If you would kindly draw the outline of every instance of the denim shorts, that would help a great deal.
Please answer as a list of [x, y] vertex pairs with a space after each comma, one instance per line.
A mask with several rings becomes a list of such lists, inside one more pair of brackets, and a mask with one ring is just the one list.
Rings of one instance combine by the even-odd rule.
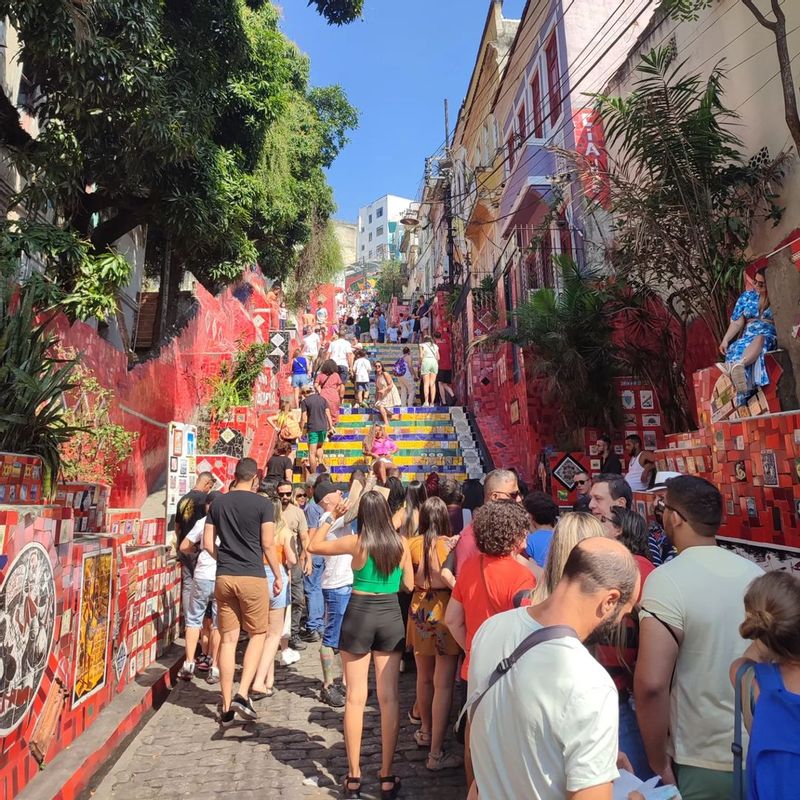
[[369, 390], [369, 382], [356, 382], [355, 386], [357, 391], [363, 391], [368, 392]]
[[324, 629], [322, 641], [322, 645], [333, 648], [338, 650], [342, 623], [352, 591], [352, 585], [334, 589], [322, 589], [325, 609], [324, 616]]
[[301, 388], [311, 382], [311, 377], [307, 374], [292, 374], [291, 379], [291, 386], [294, 388]]
[[217, 619], [217, 610], [215, 596], [215, 580], [194, 579], [189, 595], [187, 607], [184, 614], [186, 627], [201, 629], [209, 600], [212, 604], [212, 618], [214, 627], [216, 627]]
[[285, 569], [281, 566], [282, 589], [278, 596], [273, 596], [273, 592], [274, 574], [269, 566], [265, 564], [265, 572], [268, 581], [269, 603], [270, 610], [282, 609], [287, 607], [289, 600], [289, 591], [290, 583]]

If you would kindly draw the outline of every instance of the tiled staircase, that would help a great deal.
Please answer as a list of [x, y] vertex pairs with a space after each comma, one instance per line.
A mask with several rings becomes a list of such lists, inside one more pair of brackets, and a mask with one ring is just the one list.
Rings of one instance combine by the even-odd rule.
[[[463, 410], [459, 408], [414, 406], [395, 409], [396, 414], [387, 433], [398, 444], [399, 450], [392, 459], [402, 470], [404, 481], [423, 480], [433, 471], [449, 475], [460, 482], [470, 477], [482, 478], [483, 472], [479, 455]], [[339, 479], [346, 480], [355, 465], [366, 461], [362, 449], [362, 444], [372, 424], [381, 420], [378, 414], [353, 406], [353, 386], [348, 383], [343, 407], [334, 437], [325, 445], [325, 457], [330, 472]], [[403, 344], [365, 345], [372, 363], [379, 359], [388, 371], [392, 371], [393, 365], [402, 355]], [[301, 441], [297, 452], [298, 463], [308, 457], [307, 443]], [[371, 378], [370, 397], [374, 401], [374, 373]], [[416, 358], [416, 345], [411, 345], [412, 355]]]

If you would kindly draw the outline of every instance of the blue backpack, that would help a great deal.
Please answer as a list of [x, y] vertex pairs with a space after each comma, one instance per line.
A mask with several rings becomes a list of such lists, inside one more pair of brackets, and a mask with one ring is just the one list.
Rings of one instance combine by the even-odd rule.
[[396, 361], [394, 365], [393, 370], [395, 376], [400, 377], [404, 376], [408, 371], [407, 367], [407, 363], [404, 358], [401, 358]]

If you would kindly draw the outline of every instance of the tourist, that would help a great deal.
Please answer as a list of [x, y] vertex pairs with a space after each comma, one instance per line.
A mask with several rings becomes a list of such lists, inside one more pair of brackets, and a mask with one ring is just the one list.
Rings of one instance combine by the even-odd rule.
[[638, 563], [646, 562], [648, 566], [653, 566], [649, 559], [650, 553], [648, 543], [647, 521], [637, 512], [615, 505], [611, 510], [610, 520], [611, 538], [615, 538], [625, 545], [635, 557]]
[[559, 508], [553, 499], [541, 491], [529, 493], [525, 498], [523, 504], [531, 519], [530, 532], [527, 536], [525, 545], [524, 554], [542, 569], [544, 568], [554, 533], [554, 527], [559, 515]]
[[370, 324], [370, 340], [372, 344], [378, 343], [378, 315], [376, 314], [372, 316]]
[[399, 531], [405, 518], [405, 500], [406, 490], [401, 480], [397, 477], [387, 477], [385, 484], [382, 487], [384, 496], [389, 506], [394, 528]]
[[410, 342], [413, 334], [413, 320], [405, 314], [401, 321], [401, 343], [406, 344]]
[[280, 480], [292, 481], [293, 472], [293, 460], [288, 456], [291, 452], [291, 443], [279, 440], [276, 446], [273, 454], [268, 460], [266, 469], [265, 480], [276, 482]]
[[[268, 500], [255, 494], [258, 478], [258, 468], [254, 459], [244, 458], [237, 463], [234, 475], [234, 484], [229, 492], [216, 499], [209, 512], [204, 529], [203, 546], [217, 561], [215, 592], [218, 609], [218, 625], [221, 637], [219, 663], [222, 702], [221, 727], [228, 727], [234, 723], [234, 712], [247, 721], [258, 717], [249, 698], [249, 689], [262, 654], [268, 626], [269, 608], [267, 584], [263, 562], [264, 558], [276, 577], [271, 591], [277, 597], [283, 588], [274, 543], [274, 508]], [[249, 642], [245, 651], [238, 693], [232, 696], [236, 648], [241, 628], [249, 634]]]
[[419, 534], [419, 522], [420, 510], [422, 506], [428, 498], [425, 484], [420, 481], [412, 481], [406, 486], [403, 520], [399, 529], [400, 533], [406, 538], [409, 539]]
[[455, 395], [451, 385], [452, 383], [452, 346], [450, 336], [439, 330], [434, 336], [435, 342], [439, 351], [437, 381], [437, 385], [440, 404], [444, 406], [450, 406], [454, 404], [455, 400]]
[[334, 417], [334, 424], [338, 417], [338, 405], [340, 405], [344, 397], [345, 387], [353, 368], [354, 358], [354, 354], [352, 346], [348, 338], [334, 332], [329, 347], [328, 354], [328, 358], [335, 363], [339, 378], [339, 384], [337, 388], [339, 396], [337, 403], [337, 413]]
[[[281, 641], [290, 593], [290, 584], [288, 572], [296, 563], [297, 559], [291, 546], [292, 533], [282, 519], [282, 503], [273, 501], [275, 532], [275, 549], [280, 572], [281, 588], [277, 595], [273, 590], [276, 574], [268, 563], [264, 568], [269, 587], [269, 604], [268, 627], [260, 661], [250, 689], [250, 699], [256, 701], [274, 696], [274, 672], [275, 660]], [[299, 653], [293, 650], [293, 655], [284, 659], [284, 664], [293, 663], [300, 658]]]
[[[334, 676], [336, 654], [338, 650], [342, 621], [352, 592], [353, 576], [350, 554], [323, 554], [313, 545], [313, 541], [322, 542], [324, 538], [329, 542], [352, 534], [351, 523], [359, 511], [362, 489], [367, 491], [374, 486], [374, 481], [368, 481], [365, 487], [355, 481], [350, 489], [346, 507], [347, 514], [334, 516], [333, 512], [343, 501], [342, 487], [327, 480], [316, 485], [314, 493], [315, 500], [323, 512], [318, 525], [311, 535], [309, 550], [313, 555], [325, 555], [325, 563], [321, 583], [325, 609], [324, 614], [324, 631], [321, 641], [320, 655], [323, 677], [321, 700], [333, 707], [343, 707], [345, 702], [343, 688], [336, 684]], [[324, 527], [324, 537], [320, 532]]]
[[300, 348], [294, 350], [292, 362], [291, 386], [293, 390], [295, 408], [299, 407], [300, 391], [302, 387], [311, 382], [311, 364], [308, 358], [303, 354]]
[[386, 485], [387, 475], [387, 468], [392, 465], [392, 455], [398, 451], [398, 446], [391, 438], [386, 435], [384, 425], [374, 424], [365, 438], [362, 447], [364, 454], [373, 459], [372, 468], [376, 475], [378, 482], [382, 485]]
[[756, 700], [750, 721], [750, 692], [743, 692], [743, 713], [750, 736], [746, 762], [747, 797], [751, 800], [769, 800], [794, 796], [800, 762], [800, 706], [797, 701], [800, 696], [800, 578], [788, 572], [773, 571], [753, 580], [744, 598], [745, 618], [740, 627], [741, 636], [752, 641], [743, 657], [731, 664], [730, 677], [734, 685], [739, 667], [749, 659], [753, 661], [751, 687]]
[[285, 303], [281, 301], [278, 314], [279, 318], [279, 328], [281, 331], [286, 330], [289, 316], [289, 311]]
[[457, 481], [448, 475], [444, 475], [439, 479], [438, 490], [438, 497], [443, 500], [447, 508], [451, 529], [452, 535], [460, 535], [466, 525], [471, 521], [472, 517], [471, 512], [465, 512], [463, 508], [463, 494]]
[[315, 382], [318, 391], [327, 402], [331, 413], [332, 422], [334, 427], [338, 424], [342, 399], [342, 394], [344, 385], [340, 376], [338, 365], [330, 358], [325, 360], [321, 366]]
[[399, 328], [395, 323], [391, 323], [387, 329], [387, 339], [389, 343], [396, 344], [399, 342]]
[[730, 797], [732, 786], [731, 736], [734, 716], [734, 693], [728, 678], [728, 665], [746, 650], [738, 629], [739, 612], [748, 584], [763, 573], [753, 562], [717, 546], [715, 538], [722, 519], [722, 496], [710, 482], [695, 476], [682, 476], [668, 481], [664, 518], [666, 533], [679, 552], [677, 557], [652, 572], [645, 583], [641, 603], [639, 656], [634, 681], [637, 716], [650, 767], [667, 783], [677, 783], [684, 800]]
[[584, 539], [605, 536], [605, 531], [601, 523], [591, 515], [581, 512], [571, 512], [561, 515], [555, 527], [548, 551], [548, 555], [541, 578], [538, 579], [531, 599], [534, 604], [540, 603], [550, 596], [563, 575], [564, 567], [570, 554], [575, 546]]
[[[307, 616], [304, 629], [300, 629], [300, 639], [305, 642], [316, 642], [321, 640], [324, 627], [324, 600], [321, 583], [325, 565], [325, 559], [320, 556], [312, 555], [306, 549], [306, 557], [304, 565], [304, 590]], [[330, 482], [330, 477], [328, 473], [323, 473], [317, 476], [315, 482], [306, 484], [308, 498], [304, 512], [306, 517], [309, 542], [317, 527], [323, 513], [322, 508], [314, 501], [314, 488], [321, 482]]]
[[594, 478], [590, 493], [590, 512], [605, 526], [608, 536], [614, 536], [610, 521], [612, 507], [619, 506], [630, 509], [632, 505], [632, 492], [630, 486], [621, 475], [614, 473], [601, 473]]
[[305, 605], [304, 580], [306, 573], [311, 571], [310, 555], [306, 552], [309, 540], [307, 519], [303, 511], [296, 503], [297, 492], [293, 494], [293, 487], [290, 481], [282, 480], [277, 483], [276, 493], [281, 506], [281, 519], [290, 535], [290, 547], [296, 562], [290, 566], [291, 590], [289, 599], [291, 622], [290, 626], [289, 647], [298, 652], [307, 648], [300, 638], [300, 624]]
[[344, 780], [344, 797], [359, 797], [361, 785], [361, 749], [364, 712], [368, 694], [369, 663], [374, 657], [378, 700], [381, 716], [381, 767], [379, 778], [382, 798], [395, 798], [400, 788], [400, 779], [393, 774], [392, 767], [399, 728], [399, 696], [398, 683], [401, 654], [404, 647], [404, 630], [397, 595], [401, 585], [409, 592], [414, 586], [413, 570], [407, 543], [392, 526], [387, 503], [379, 493], [370, 491], [362, 495], [358, 512], [358, 536], [345, 535], [326, 541], [336, 522], [345, 518], [346, 506], [338, 501], [330, 514], [324, 519], [310, 544], [311, 551], [332, 558], [347, 558], [352, 577], [352, 591], [341, 627], [339, 645], [347, 688], [344, 722], [344, 732], [348, 763], [348, 773]]
[[367, 353], [362, 349], [358, 349], [355, 354], [355, 360], [353, 365], [355, 388], [355, 395], [356, 405], [364, 408], [368, 407], [370, 375], [372, 370], [372, 366], [367, 356]]
[[403, 347], [401, 358], [395, 363], [393, 372], [397, 380], [400, 396], [400, 405], [404, 407], [414, 407], [416, 399], [416, 388], [419, 377], [413, 363], [409, 347]]
[[414, 591], [410, 608], [408, 629], [417, 667], [416, 691], [417, 699], [416, 708], [420, 716], [421, 726], [413, 736], [418, 745], [429, 749], [426, 767], [432, 771], [461, 766], [463, 760], [454, 753], [446, 752], [443, 747], [452, 702], [453, 686], [461, 649], [448, 630], [444, 620], [455, 578], [446, 563], [452, 551], [448, 540], [451, 534], [446, 506], [440, 498], [431, 498], [423, 504], [420, 514], [420, 534], [409, 539], [409, 548], [414, 569]]
[[385, 370], [381, 361], [375, 361], [374, 365], [376, 377], [375, 381], [376, 391], [376, 397], [375, 406], [378, 410], [383, 421], [384, 425], [388, 426], [394, 415], [394, 408], [400, 406], [400, 398], [398, 390], [391, 375]]
[[419, 343], [421, 331], [420, 318], [420, 308], [422, 304], [422, 299], [418, 298], [412, 311], [412, 332], [411, 343]]
[[304, 333], [302, 347], [303, 355], [307, 360], [309, 367], [309, 375], [313, 370], [318, 357], [322, 341], [322, 338], [315, 327], [308, 326], [304, 328]]
[[[523, 603], [535, 585], [535, 579], [530, 570], [515, 558], [525, 540], [529, 525], [529, 516], [522, 505], [515, 502], [490, 500], [476, 512], [473, 521], [474, 535], [478, 553], [458, 568], [457, 579], [445, 613], [445, 623], [454, 639], [466, 653], [461, 672], [462, 679], [467, 680], [473, 636], [484, 621], [493, 615], [518, 606]], [[467, 735], [465, 750], [465, 769], [468, 785], [472, 784], [472, 772]]]
[[[607, 638], [598, 642], [595, 651], [596, 658], [606, 669], [617, 687], [619, 698], [619, 749], [626, 754], [637, 777], [645, 781], [654, 775], [648, 763], [633, 704], [633, 677], [638, 657], [639, 635], [638, 612], [635, 607], [633, 612], [625, 616], [620, 626]], [[615, 538], [631, 552], [639, 570], [641, 586], [654, 569], [647, 557], [647, 529], [645, 519], [637, 513], [615, 505], [611, 513], [611, 523]]]
[[[472, 515], [484, 502], [484, 487], [479, 478], [468, 478], [462, 485], [463, 500], [462, 505], [463, 510], [468, 513], [469, 518], [467, 524], [471, 521]], [[465, 512], [465, 520], [467, 515]]]
[[[484, 498], [486, 502], [505, 500], [513, 500], [520, 503], [521, 499], [516, 476], [511, 470], [497, 469], [488, 474], [484, 480]], [[462, 529], [459, 541], [456, 547], [456, 575], [458, 575], [464, 564], [472, 557], [478, 553], [473, 523], [469, 523]], [[428, 488], [429, 496], [433, 492]]]
[[677, 552], [666, 535], [663, 524], [663, 516], [666, 492], [666, 482], [675, 477], [679, 477], [682, 473], [666, 471], [658, 471], [655, 477], [654, 485], [649, 491], [654, 497], [652, 514], [655, 520], [648, 526], [648, 538], [649, 558], [654, 565], [658, 566], [670, 560], [676, 556]]
[[530, 493], [527, 485], [517, 468], [512, 466], [508, 469], [516, 476], [520, 497], [523, 498]]
[[187, 534], [192, 530], [199, 520], [206, 516], [207, 495], [214, 487], [216, 479], [211, 472], [204, 471], [198, 474], [193, 488], [179, 499], [177, 504], [174, 523], [175, 529], [177, 558], [181, 566], [182, 591], [181, 602], [181, 609], [188, 608], [194, 570], [197, 560], [197, 554], [181, 552], [180, 545]]
[[[216, 562], [212, 555], [202, 547], [202, 542], [206, 516], [202, 516], [186, 535], [180, 545], [179, 552], [187, 556], [194, 556], [195, 563], [188, 603], [184, 608], [185, 630], [185, 660], [177, 676], [184, 680], [191, 680], [196, 671], [208, 671], [207, 682], [213, 684], [219, 682], [219, 670], [217, 664], [219, 642], [220, 638], [218, 629], [217, 606], [214, 596], [216, 573]], [[198, 643], [205, 620], [207, 607], [210, 603], [212, 607], [212, 630], [208, 652], [195, 659]], [[212, 491], [206, 497], [205, 507], [206, 515], [212, 503], [221, 493]]]
[[600, 473], [621, 475], [623, 470], [620, 460], [612, 450], [611, 438], [608, 435], [604, 434], [598, 437], [596, 444], [597, 457], [601, 459]]
[[303, 333], [304, 335], [313, 328], [315, 320], [312, 312], [310, 306], [306, 306], [304, 313], [302, 315]]
[[289, 443], [290, 448], [288, 456], [293, 462], [296, 452], [297, 442], [302, 434], [302, 430], [300, 424], [301, 412], [299, 408], [292, 408], [289, 398], [281, 400], [278, 412], [266, 418], [268, 423], [276, 432], [279, 442]]
[[385, 314], [381, 311], [377, 320], [378, 340], [379, 343], [384, 343], [386, 339], [387, 322]]
[[439, 368], [438, 364], [439, 354], [438, 346], [434, 343], [430, 336], [426, 336], [423, 340], [419, 347], [419, 355], [421, 364], [420, 371], [423, 383], [423, 406], [433, 406], [436, 398], [436, 378]]
[[[474, 763], [476, 784], [479, 796], [499, 800], [519, 800], [523, 798], [612, 798], [612, 783], [618, 776], [618, 724], [617, 693], [610, 678], [584, 646], [617, 626], [622, 616], [631, 610], [639, 589], [639, 573], [629, 553], [618, 543], [602, 538], [586, 539], [571, 551], [563, 575], [550, 596], [541, 604], [492, 616], [475, 635], [469, 677], [470, 696], [482, 695], [470, 708], [469, 747]], [[498, 665], [539, 630], [545, 634], [517, 661], [513, 661], [492, 686], [488, 682]]]
[[329, 433], [333, 434], [334, 426], [329, 405], [324, 397], [315, 391], [313, 386], [308, 385], [302, 388], [303, 398], [301, 402], [301, 430], [307, 431], [308, 449], [307, 471], [314, 475], [319, 465], [324, 465], [324, 446]]
[[766, 266], [757, 271], [754, 280], [755, 288], [742, 293], [738, 299], [731, 316], [730, 324], [720, 344], [719, 350], [725, 357], [731, 380], [737, 392], [737, 405], [743, 405], [751, 394], [760, 387], [770, 384], [765, 361], [765, 354], [777, 347], [776, 329], [766, 283]]
[[575, 474], [573, 479], [576, 493], [576, 500], [572, 510], [575, 512], [589, 512], [591, 499], [590, 493], [591, 487], [591, 479], [586, 471], [582, 471]]
[[625, 478], [632, 491], [644, 491], [648, 489], [656, 470], [656, 460], [653, 452], [642, 450], [642, 439], [636, 434], [631, 434], [625, 437], [625, 451], [630, 460]]
[[308, 500], [307, 487], [303, 485], [294, 489], [293, 503], [304, 513]]

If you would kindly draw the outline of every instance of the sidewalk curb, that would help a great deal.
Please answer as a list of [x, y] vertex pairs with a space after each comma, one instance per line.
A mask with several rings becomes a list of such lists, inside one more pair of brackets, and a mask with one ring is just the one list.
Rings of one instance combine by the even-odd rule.
[[114, 751], [143, 725], [148, 714], [161, 706], [175, 686], [177, 673], [183, 659], [183, 645], [176, 642], [158, 659], [121, 692], [112, 702], [101, 711], [96, 722], [68, 748], [60, 753], [17, 795], [16, 800], [80, 800], [94, 778], [107, 766]]

